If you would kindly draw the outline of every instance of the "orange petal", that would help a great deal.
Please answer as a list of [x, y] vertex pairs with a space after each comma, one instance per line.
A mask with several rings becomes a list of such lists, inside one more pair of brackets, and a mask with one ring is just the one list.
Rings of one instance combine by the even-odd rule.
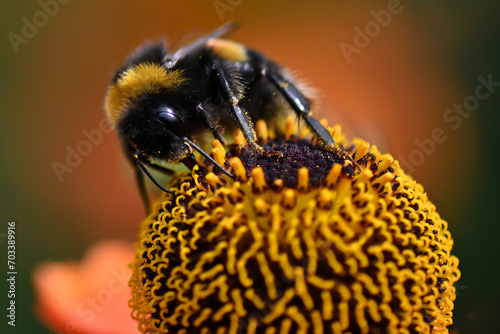
[[37, 296], [36, 312], [44, 323], [53, 330], [68, 333], [110, 334], [117, 333], [138, 333], [137, 324], [131, 317], [131, 310], [128, 306], [128, 300], [132, 297], [128, 282], [132, 272], [128, 266], [133, 259], [133, 251], [132, 244], [124, 241], [104, 241], [94, 245], [88, 252], [83, 260], [79, 263], [64, 262], [42, 264], [34, 272], [34, 283]]

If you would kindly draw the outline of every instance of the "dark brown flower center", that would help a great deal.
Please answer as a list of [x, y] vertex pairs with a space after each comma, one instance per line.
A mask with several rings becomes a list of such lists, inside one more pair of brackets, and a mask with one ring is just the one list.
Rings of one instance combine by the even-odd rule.
[[346, 160], [350, 160], [350, 157], [337, 149], [331, 151], [322, 145], [312, 145], [310, 141], [303, 139], [292, 139], [285, 141], [282, 137], [268, 142], [263, 147], [265, 151], [263, 155], [247, 145], [240, 150], [235, 146], [228, 152], [227, 157], [238, 156], [242, 162], [248, 174], [256, 167], [262, 167], [267, 184], [273, 184], [274, 181], [281, 179], [285, 187], [297, 188], [298, 172], [300, 168], [307, 168], [309, 172], [309, 186], [314, 187], [319, 186], [321, 181], [327, 176], [334, 164], [341, 164], [343, 167], [342, 174], [353, 176], [355, 172], [354, 164], [350, 163], [346, 164]]

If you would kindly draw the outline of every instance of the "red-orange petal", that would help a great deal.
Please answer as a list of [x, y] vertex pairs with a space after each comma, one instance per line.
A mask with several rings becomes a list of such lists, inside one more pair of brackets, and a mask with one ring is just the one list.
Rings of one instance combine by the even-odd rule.
[[132, 273], [128, 266], [133, 258], [133, 251], [132, 244], [124, 241], [104, 241], [94, 245], [80, 263], [70, 262], [48, 263], [40, 265], [34, 272], [34, 283], [37, 296], [36, 311], [43, 323], [52, 330], [67, 333], [111, 334], [118, 333], [139, 333], [136, 322], [132, 319], [128, 301], [132, 297], [128, 282]]

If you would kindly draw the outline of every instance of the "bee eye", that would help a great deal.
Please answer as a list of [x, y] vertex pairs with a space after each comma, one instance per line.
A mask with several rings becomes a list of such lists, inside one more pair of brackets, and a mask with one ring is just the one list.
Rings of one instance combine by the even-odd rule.
[[163, 124], [170, 130], [180, 137], [185, 135], [185, 127], [182, 119], [176, 114], [172, 108], [163, 106], [159, 108], [158, 119]]

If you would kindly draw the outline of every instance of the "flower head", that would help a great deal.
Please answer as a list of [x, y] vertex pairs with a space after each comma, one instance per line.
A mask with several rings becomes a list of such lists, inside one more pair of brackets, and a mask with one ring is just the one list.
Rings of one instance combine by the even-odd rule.
[[156, 210], [142, 224], [131, 278], [133, 315], [143, 333], [387, 333], [446, 333], [451, 321], [455, 289], [453, 285], [459, 278], [458, 259], [450, 254], [453, 242], [445, 221], [441, 219], [421, 186], [403, 171], [390, 155], [380, 153], [376, 147], [358, 139], [348, 144], [337, 126], [330, 130], [340, 147], [329, 150], [309, 139], [294, 135], [293, 121], [287, 123], [284, 134], [276, 135], [259, 122], [257, 128], [265, 153], [257, 152], [245, 145], [241, 138], [226, 151], [218, 142], [214, 142], [212, 153], [217, 162], [233, 170], [234, 180], [210, 170], [210, 166], [195, 167], [191, 174], [176, 177], [171, 184], [176, 194], [168, 194], [156, 204]]

